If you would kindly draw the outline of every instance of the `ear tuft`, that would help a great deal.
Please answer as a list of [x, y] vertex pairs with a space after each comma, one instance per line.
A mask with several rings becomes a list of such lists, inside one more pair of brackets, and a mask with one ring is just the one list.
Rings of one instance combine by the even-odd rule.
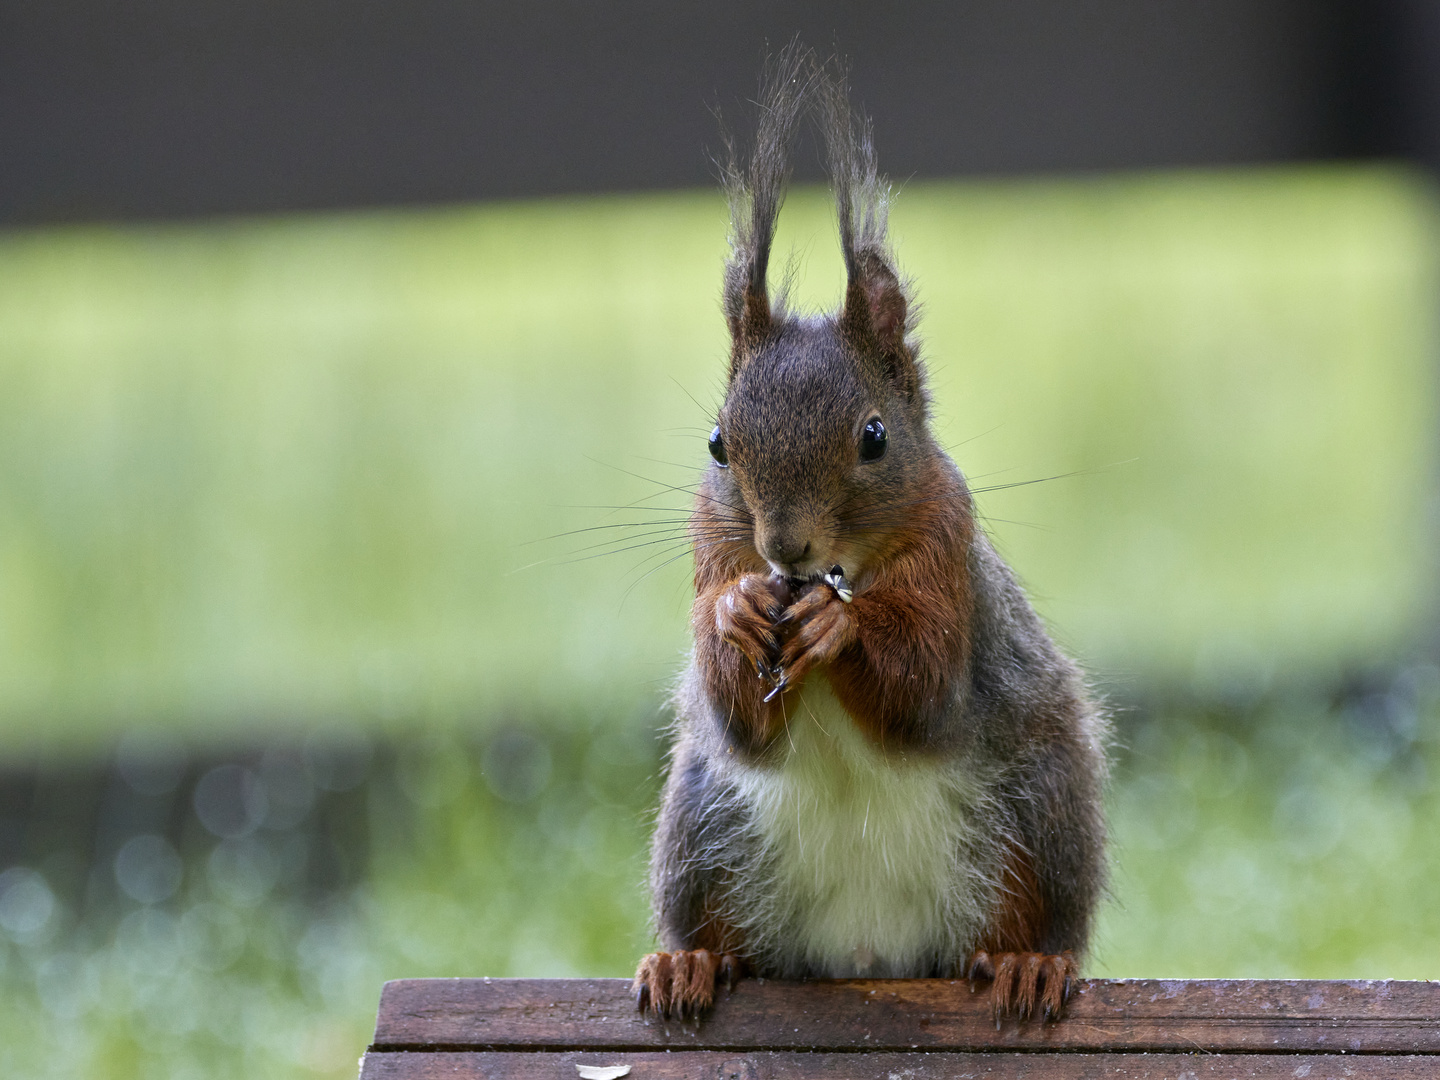
[[767, 273], [776, 220], [783, 202], [790, 172], [789, 151], [817, 74], [813, 54], [794, 41], [764, 68], [758, 101], [760, 110], [753, 142], [745, 156], [727, 136], [728, 159], [721, 169], [731, 211], [730, 256], [726, 266], [723, 305], [732, 340], [730, 375], [733, 379], [746, 358], [772, 333], [774, 318], [768, 294]]
[[820, 120], [827, 147], [842, 251], [847, 275], [847, 288], [841, 328], [860, 352], [881, 362], [886, 376], [894, 380], [907, 395], [919, 395], [921, 378], [917, 363], [905, 341], [910, 303], [889, 254], [886, 234], [890, 193], [888, 184], [878, 171], [869, 120], [850, 107], [847, 77], [839, 61], [832, 61], [819, 71], [816, 90]]

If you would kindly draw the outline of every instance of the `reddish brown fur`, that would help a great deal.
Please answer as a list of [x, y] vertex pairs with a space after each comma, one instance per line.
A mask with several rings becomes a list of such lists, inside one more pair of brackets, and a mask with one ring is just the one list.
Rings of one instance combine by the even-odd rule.
[[705, 907], [702, 920], [688, 943], [691, 947], [705, 949], [721, 955], [743, 953], [743, 935], [731, 921], [718, 903], [718, 898], [712, 897]]
[[963, 670], [968, 655], [971, 601], [964, 555], [972, 529], [967, 502], [938, 499], [915, 507], [903, 530], [890, 538], [890, 551], [876, 555], [874, 580], [864, 585], [848, 608], [855, 628], [855, 645], [836, 656], [829, 669], [830, 682], [846, 711], [881, 745], [903, 744], [916, 733], [909, 729], [913, 717], [932, 715], [946, 679]]
[[991, 925], [979, 947], [989, 953], [1017, 952], [1031, 949], [1042, 937], [1046, 924], [1045, 912], [1039, 882], [1027, 854], [1012, 848], [1004, 868], [1000, 903], [992, 916]]

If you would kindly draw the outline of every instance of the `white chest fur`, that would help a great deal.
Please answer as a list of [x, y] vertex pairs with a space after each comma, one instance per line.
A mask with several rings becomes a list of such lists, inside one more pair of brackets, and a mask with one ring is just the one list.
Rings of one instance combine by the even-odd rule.
[[773, 939], [766, 942], [786, 967], [826, 976], [908, 977], [929, 974], [975, 937], [992, 894], [968, 859], [976, 785], [957, 765], [883, 752], [861, 732], [830, 691], [828, 681], [817, 675], [807, 681], [781, 742], [783, 760], [740, 770], [736, 778], [760, 837], [767, 873], [764, 895], [757, 897], [752, 931]]

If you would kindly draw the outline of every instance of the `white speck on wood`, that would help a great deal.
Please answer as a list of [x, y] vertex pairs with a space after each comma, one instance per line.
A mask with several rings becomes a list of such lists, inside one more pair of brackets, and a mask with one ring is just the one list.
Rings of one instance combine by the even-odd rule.
[[580, 1080], [618, 1080], [629, 1075], [631, 1071], [631, 1065], [597, 1066], [576, 1064], [576, 1067]]

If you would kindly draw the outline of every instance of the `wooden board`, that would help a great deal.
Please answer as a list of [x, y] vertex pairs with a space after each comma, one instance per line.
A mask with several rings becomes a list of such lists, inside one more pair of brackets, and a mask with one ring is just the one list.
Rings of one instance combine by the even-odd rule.
[[1435, 1057], [1277, 1055], [988, 1053], [815, 1053], [762, 1051], [738, 1056], [719, 1051], [657, 1052], [599, 1054], [592, 1052], [432, 1052], [367, 1053], [361, 1080], [501, 1080], [547, 1078], [578, 1080], [577, 1065], [630, 1065], [628, 1080], [769, 1080], [954, 1080], [958, 1078], [1074, 1080], [1103, 1077], [1113, 1080], [1231, 1080], [1235, 1078], [1272, 1078], [1325, 1080], [1431, 1080], [1438, 1074]]
[[579, 1066], [628, 1066], [632, 1080], [709, 1077], [719, 1080], [939, 1080], [943, 1077], [1153, 1080], [1229, 1080], [1233, 1078], [1416, 1080], [1440, 1076], [1440, 982], [1401, 982], [1080, 980], [1063, 1021], [993, 1021], [987, 991], [973, 992], [965, 981], [907, 980], [806, 982], [742, 981], [702, 1022], [663, 1022], [637, 1016], [628, 980], [425, 979], [389, 982], [382, 993], [374, 1043], [362, 1061], [361, 1080], [507, 1080], [520, 1077], [580, 1078]]
[[676, 1050], [753, 1051], [1077, 1051], [1123, 1053], [1297, 1053], [1440, 1054], [1440, 982], [1080, 980], [1065, 1019], [1054, 1023], [1008, 1020], [998, 1027], [992, 1021], [987, 991], [973, 992], [965, 980], [865, 980], [795, 983], [743, 979], [701, 1024], [643, 1020], [636, 1014], [628, 980], [427, 979], [387, 982], [382, 993], [373, 1049], [378, 1052], [406, 1050]]

